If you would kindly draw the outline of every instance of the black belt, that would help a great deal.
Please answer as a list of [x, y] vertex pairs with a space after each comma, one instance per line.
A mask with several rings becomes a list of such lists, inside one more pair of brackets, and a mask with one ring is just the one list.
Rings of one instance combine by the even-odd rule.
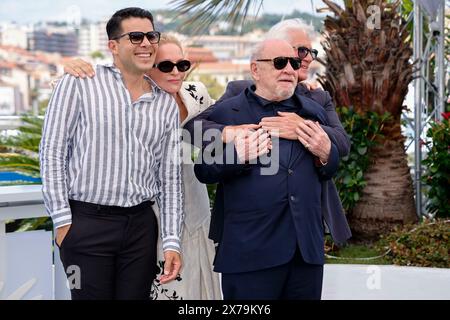
[[130, 207], [110, 206], [91, 203], [74, 200], [69, 200], [71, 208], [80, 209], [84, 209], [96, 211], [99, 213], [112, 214], [131, 214], [138, 213], [144, 209], [151, 208], [155, 201], [145, 201], [135, 206]]

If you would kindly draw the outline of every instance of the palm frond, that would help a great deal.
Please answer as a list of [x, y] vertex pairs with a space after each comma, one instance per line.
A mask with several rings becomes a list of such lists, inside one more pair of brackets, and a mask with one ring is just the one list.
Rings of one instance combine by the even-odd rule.
[[39, 177], [40, 171], [39, 159], [31, 158], [31, 157], [14, 153], [0, 153], [0, 171], [12, 171], [19, 172], [31, 175], [35, 177]]
[[38, 117], [25, 116], [20, 119], [26, 124], [24, 125], [19, 127], [19, 131], [25, 133], [34, 134], [40, 136], [41, 136], [44, 119], [39, 117]]
[[36, 230], [43, 227], [44, 226], [49, 226], [51, 231], [51, 228], [52, 225], [49, 217], [39, 217], [41, 218], [25, 219], [21, 222], [20, 227], [14, 232], [22, 232], [32, 230]]
[[36, 158], [33, 158], [26, 155], [24, 155], [17, 153], [0, 153], [0, 161], [8, 161], [11, 159], [17, 159], [18, 162], [23, 163], [35, 163], [40, 159]]
[[18, 134], [13, 136], [6, 137], [0, 136], [0, 152], [16, 152], [32, 156], [38, 152], [40, 142], [42, 134], [43, 119], [39, 117], [25, 115], [21, 119], [24, 124], [18, 128]]
[[33, 143], [35, 143], [39, 144], [39, 140], [35, 141], [34, 140], [32, 141], [28, 141], [29, 145], [24, 145], [17, 143], [13, 142], [2, 144], [0, 144], [0, 154], [10, 153], [14, 153], [26, 156], [33, 158], [38, 158], [38, 147], [37, 145], [33, 145]]
[[170, 4], [176, 12], [179, 12], [177, 19], [181, 16], [184, 20], [181, 31], [182, 31], [189, 26], [193, 26], [196, 33], [207, 30], [214, 22], [220, 21], [223, 15], [225, 16], [225, 21], [231, 22], [232, 26], [237, 26], [239, 21], [242, 28], [246, 18], [253, 7], [257, 16], [262, 6], [264, 0], [172, 0]]
[[43, 119], [38, 117], [24, 115], [22, 118], [24, 125], [18, 128], [18, 134], [13, 136], [5, 137], [0, 137], [0, 171], [6, 172], [8, 171], [17, 172], [34, 177], [40, 177], [40, 168], [38, 151], [41, 138]]

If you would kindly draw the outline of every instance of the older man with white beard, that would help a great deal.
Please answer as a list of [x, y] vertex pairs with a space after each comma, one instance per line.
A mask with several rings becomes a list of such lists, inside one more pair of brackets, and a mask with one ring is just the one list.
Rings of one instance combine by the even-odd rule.
[[[341, 157], [348, 155], [350, 148], [350, 141], [339, 119], [329, 93], [321, 89], [310, 89], [302, 82], [308, 78], [309, 66], [317, 56], [317, 50], [313, 49], [311, 40], [314, 36], [314, 30], [300, 19], [286, 19], [273, 26], [266, 35], [266, 39], [279, 39], [286, 40], [297, 52], [298, 57], [302, 59], [301, 66], [296, 72], [299, 82], [296, 88], [296, 94], [306, 97], [315, 101], [325, 110], [328, 120], [328, 124], [319, 126], [324, 130], [321, 130], [309, 121], [304, 121], [296, 112], [281, 112], [262, 118], [260, 123], [251, 125], [245, 124], [238, 126], [229, 126], [211, 121], [209, 115], [214, 111], [215, 106], [208, 108], [198, 116], [190, 120], [184, 127], [194, 136], [199, 135], [194, 129], [201, 127], [203, 133], [212, 131], [211, 129], [219, 130], [222, 139], [225, 143], [233, 140], [237, 130], [254, 130], [261, 128], [278, 135], [282, 138], [301, 142], [313, 155], [321, 157], [326, 150], [326, 139], [324, 139], [324, 131], [335, 144]], [[322, 182], [322, 200], [321, 204], [324, 223], [327, 232], [331, 233], [334, 241], [341, 244], [351, 237], [351, 232], [347, 222], [335, 184], [332, 180]], [[222, 185], [218, 183], [212, 213], [209, 237], [217, 243], [221, 241], [223, 225], [223, 198]], [[220, 102], [238, 95], [249, 86], [253, 84], [252, 80], [229, 81], [225, 94], [217, 101]]]
[[[210, 120], [227, 126], [258, 125], [264, 117], [276, 116], [280, 112], [295, 113], [304, 119], [320, 133], [322, 151], [318, 157], [307, 150], [301, 141], [279, 137], [278, 143], [272, 143], [269, 133], [261, 128], [248, 135], [238, 135], [225, 145], [225, 151], [221, 154], [214, 148], [215, 158], [221, 160], [213, 163], [205, 160], [213, 157], [209, 153], [210, 148], [204, 146], [202, 162], [195, 165], [196, 176], [202, 183], [221, 183], [223, 190], [223, 205], [224, 215], [223, 232], [216, 256], [214, 270], [222, 273], [223, 294], [225, 299], [320, 299], [322, 286], [324, 255], [321, 201], [321, 181], [330, 179], [338, 169], [339, 157], [337, 148], [320, 126], [329, 124], [325, 110], [312, 100], [295, 93], [298, 77], [296, 71], [301, 67], [301, 60], [292, 46], [285, 40], [266, 39], [256, 47], [252, 55], [250, 68], [254, 83], [237, 96], [218, 103], [209, 116]], [[267, 164], [260, 157], [269, 154], [270, 165], [276, 161], [278, 169], [270, 174], [263, 174]], [[233, 153], [235, 158], [226, 157]]]

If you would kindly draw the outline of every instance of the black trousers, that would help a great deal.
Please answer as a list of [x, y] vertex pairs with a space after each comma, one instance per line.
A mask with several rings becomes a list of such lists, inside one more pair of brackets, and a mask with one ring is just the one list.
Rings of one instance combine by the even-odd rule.
[[152, 201], [144, 202], [136, 206], [127, 208], [101, 205], [71, 200], [70, 205], [72, 213], [72, 224], [67, 235], [60, 246], [60, 256], [68, 278], [71, 294], [73, 300], [83, 300], [100, 299], [104, 300], [123, 299], [145, 300], [149, 298], [152, 283], [156, 275], [156, 257], [158, 230], [156, 217], [151, 207]]
[[286, 264], [262, 270], [239, 273], [222, 273], [222, 289], [225, 300], [321, 300], [323, 277], [323, 265], [315, 265], [306, 263], [302, 257], [298, 247], [292, 260]]

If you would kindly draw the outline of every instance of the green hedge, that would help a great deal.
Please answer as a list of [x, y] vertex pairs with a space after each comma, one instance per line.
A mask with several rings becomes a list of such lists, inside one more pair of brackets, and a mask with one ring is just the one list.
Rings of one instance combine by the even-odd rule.
[[387, 113], [380, 115], [374, 112], [369, 112], [362, 114], [358, 113], [351, 108], [341, 107], [336, 109], [343, 126], [350, 138], [351, 142], [351, 149], [349, 155], [341, 159], [338, 172], [335, 178], [336, 187], [337, 187], [343, 207], [348, 214], [359, 200], [366, 185], [364, 174], [370, 164], [369, 157], [369, 152], [370, 148], [376, 145], [378, 139], [382, 137], [381, 132], [385, 123], [391, 119], [391, 115]]
[[427, 132], [427, 137], [432, 139], [425, 143], [428, 150], [427, 158], [422, 162], [425, 169], [422, 180], [427, 187], [425, 191], [428, 200], [427, 209], [438, 217], [450, 217], [450, 119], [450, 112], [443, 113], [444, 121], [432, 123]]
[[426, 220], [417, 225], [409, 225], [398, 228], [391, 233], [382, 237], [378, 244], [379, 250], [390, 250], [385, 258], [393, 264], [407, 266], [430, 267], [450, 268], [449, 250], [450, 246], [450, 220], [438, 220], [431, 222]]

